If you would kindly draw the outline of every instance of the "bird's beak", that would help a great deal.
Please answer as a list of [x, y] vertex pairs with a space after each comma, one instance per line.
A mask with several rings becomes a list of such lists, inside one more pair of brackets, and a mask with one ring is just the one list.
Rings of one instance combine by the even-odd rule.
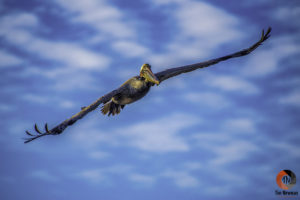
[[144, 75], [147, 80], [157, 85], [159, 85], [160, 82], [159, 81], [156, 76], [155, 76], [151, 70], [152, 69], [147, 68], [149, 69], [146, 69]]

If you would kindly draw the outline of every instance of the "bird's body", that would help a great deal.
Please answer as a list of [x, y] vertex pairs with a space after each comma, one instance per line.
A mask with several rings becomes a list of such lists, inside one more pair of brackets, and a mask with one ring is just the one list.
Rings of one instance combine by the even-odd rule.
[[120, 113], [121, 109], [123, 109], [126, 104], [129, 104], [134, 102], [140, 99], [146, 95], [149, 91], [151, 86], [155, 84], [159, 84], [160, 83], [156, 76], [153, 73], [149, 64], [143, 64], [140, 70], [140, 75], [131, 78], [121, 85], [122, 91], [121, 91], [115, 95], [106, 103], [104, 105], [101, 111], [105, 116], [108, 112], [108, 116], [118, 114]]
[[129, 104], [134, 102], [144, 97], [149, 91], [153, 83], [152, 83], [148, 81], [144, 78], [139, 76], [136, 76], [131, 78], [122, 84], [121, 87], [124, 87], [124, 90], [111, 98], [111, 100], [105, 104], [104, 105], [101, 110], [104, 115], [108, 113], [108, 115], [112, 115], [119, 114], [122, 108], [123, 109], [127, 103], [128, 104]]
[[169, 69], [153, 74], [150, 64], [145, 64], [141, 67], [139, 76], [132, 77], [119, 87], [119, 88], [112, 91], [101, 97], [93, 103], [86, 107], [82, 107], [82, 110], [78, 113], [67, 119], [55, 127], [49, 130], [47, 124], [45, 124], [45, 132], [41, 132], [35, 123], [34, 128], [38, 134], [32, 134], [28, 131], [26, 131], [27, 135], [32, 136], [24, 142], [27, 143], [40, 137], [47, 135], [55, 135], [60, 134], [69, 126], [73, 124], [78, 120], [84, 117], [85, 115], [94, 110], [101, 104], [103, 104], [102, 110], [101, 110], [104, 115], [108, 114], [108, 116], [112, 114], [112, 115], [119, 114], [122, 108], [126, 105], [134, 102], [140, 99], [146, 95], [154, 84], [158, 85], [162, 82], [172, 77], [178, 76], [183, 73], [187, 73], [198, 69], [207, 67], [229, 59], [248, 55], [270, 37], [271, 28], [269, 28], [265, 34], [263, 30], [260, 40], [248, 48], [242, 50], [231, 54], [206, 61], [184, 66]]
[[128, 89], [126, 89], [117, 95], [115, 95], [112, 99], [112, 101], [118, 104], [124, 105], [132, 103], [140, 99], [146, 95], [149, 92], [150, 88], [153, 84], [153, 83], [146, 81], [146, 79], [142, 77], [138, 76], [136, 76], [131, 78], [121, 85], [124, 86]]

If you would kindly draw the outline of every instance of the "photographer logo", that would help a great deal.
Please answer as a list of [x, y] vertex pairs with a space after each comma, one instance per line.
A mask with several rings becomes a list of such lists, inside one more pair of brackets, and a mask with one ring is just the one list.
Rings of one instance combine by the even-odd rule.
[[296, 175], [290, 170], [283, 170], [279, 172], [276, 178], [276, 182], [280, 189], [281, 187], [282, 191], [278, 190], [275, 191], [275, 194], [279, 196], [286, 196], [286, 197], [290, 196], [290, 197], [294, 196], [298, 196], [298, 191], [286, 191], [289, 190], [296, 184]]

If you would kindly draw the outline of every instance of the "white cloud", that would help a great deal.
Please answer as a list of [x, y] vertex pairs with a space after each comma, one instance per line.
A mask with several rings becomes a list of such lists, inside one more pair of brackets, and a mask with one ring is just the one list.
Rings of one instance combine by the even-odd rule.
[[111, 48], [122, 55], [126, 57], [145, 57], [149, 53], [149, 49], [138, 43], [137, 39], [140, 35], [139, 36], [136, 26], [140, 23], [139, 18], [131, 17], [130, 12], [127, 12], [123, 9], [119, 8], [111, 2], [103, 0], [104, 1], [90, 0], [85, 1], [75, 0], [56, 0], [56, 3], [68, 12], [70, 21], [76, 24], [83, 24], [96, 31], [95, 35], [91, 34], [87, 40], [88, 43], [93, 44], [98, 43], [105, 42], [109, 41]]
[[49, 102], [49, 98], [48, 97], [34, 94], [31, 94], [27, 93], [29, 94], [24, 94], [22, 98], [27, 101], [35, 103], [44, 104], [48, 102]]
[[100, 92], [102, 89], [101, 85], [97, 84], [97, 82], [92, 75], [93, 75], [93, 71], [86, 70], [82, 70], [78, 68], [74, 69], [75, 68], [66, 68], [64, 67], [52, 69], [45, 68], [41, 68], [32, 66], [33, 67], [27, 68], [25, 69], [23, 73], [24, 76], [43, 76], [49, 79], [52, 79], [52, 83], [49, 87], [54, 89], [57, 91], [62, 91], [71, 90], [75, 88], [80, 89], [90, 90], [98, 92]]
[[67, 109], [72, 108], [75, 106], [74, 102], [67, 100], [62, 100], [59, 104], [60, 107], [65, 108]]
[[98, 169], [93, 169], [91, 170], [85, 170], [77, 174], [77, 176], [85, 179], [93, 183], [95, 183], [106, 180], [105, 173]]
[[185, 95], [184, 96], [185, 99], [200, 106], [209, 106], [210, 108], [214, 108], [218, 109], [223, 108], [231, 104], [230, 103], [230, 102], [226, 97], [215, 93], [207, 92], [199, 93], [201, 92], [195, 92], [193, 93], [189, 93]]
[[108, 57], [104, 56], [99, 53], [95, 53], [92, 51], [83, 48], [77, 45], [65, 42], [55, 42], [43, 40], [36, 39], [31, 41], [29, 46], [27, 48], [30, 52], [34, 52], [44, 58], [49, 60], [58, 61], [71, 67], [77, 67], [87, 69], [93, 69], [102, 70], [108, 67], [110, 63], [110, 59]]
[[258, 150], [259, 149], [256, 145], [251, 142], [244, 140], [235, 140], [233, 141], [223, 145], [210, 145], [210, 149], [216, 154], [216, 158], [210, 160], [210, 164], [214, 166], [218, 165], [222, 165], [226, 164], [246, 158], [248, 154]]
[[264, 42], [266, 43], [263, 50], [261, 47], [249, 56], [245, 65], [242, 69], [242, 74], [246, 76], [255, 77], [263, 76], [268, 75], [277, 71], [280, 70], [279, 65], [283, 60], [288, 58], [299, 52], [299, 45], [297, 42], [298, 35], [291, 35], [289, 36], [284, 36], [276, 37], [272, 36], [268, 41]]
[[243, 65], [242, 71], [244, 75], [249, 76], [262, 76], [271, 73], [275, 71], [277, 66], [278, 60], [275, 56], [273, 52], [269, 50], [261, 50], [257, 52], [256, 52], [250, 56], [244, 67]]
[[199, 162], [198, 162], [192, 161], [194, 162], [186, 162], [183, 164], [183, 168], [186, 170], [196, 170], [203, 169], [204, 165], [203, 167], [203, 163]]
[[[71, 136], [71, 137], [76, 144], [76, 145], [80, 145], [83, 147], [93, 149], [93, 150], [102, 143], [108, 144], [112, 146], [118, 145], [120, 141], [119, 142], [119, 137], [111, 131], [110, 133], [104, 132], [106, 131], [100, 131], [102, 130], [99, 126], [99, 119], [95, 115], [94, 117], [88, 120], [82, 121], [80, 121], [80, 126], [77, 126], [76, 130], [74, 130]], [[95, 114], [99, 115], [101, 113], [97, 113]], [[100, 124], [102, 127], [103, 125]]]
[[205, 58], [209, 56], [227, 42], [236, 41], [242, 38], [242, 32], [238, 29], [241, 24], [239, 19], [219, 8], [204, 2], [188, 1], [156, 1], [157, 5], [172, 3], [172, 9], [166, 11], [170, 19], [174, 20], [174, 24], [177, 25], [177, 30], [173, 30], [177, 33], [171, 36], [171, 42], [167, 44], [165, 53], [158, 55], [154, 54], [149, 57], [152, 64], [159, 66], [177, 65], [180, 63], [197, 59], [197, 60]]
[[36, 27], [39, 23], [39, 22], [38, 18], [34, 15], [29, 13], [17, 13], [19, 14], [15, 14], [3, 16], [1, 18], [1, 27], [0, 33], [5, 34], [14, 33], [10, 31], [14, 30], [17, 27], [21, 29], [24, 29]]
[[256, 129], [253, 120], [245, 118], [236, 118], [238, 119], [234, 119], [226, 120], [224, 124], [224, 128], [232, 132], [247, 132], [255, 132]]
[[45, 181], [50, 182], [55, 182], [59, 180], [59, 178], [49, 173], [48, 171], [44, 170], [35, 170], [37, 171], [33, 171], [30, 175], [31, 177]]
[[299, 158], [300, 158], [300, 147], [297, 145], [290, 144], [290, 142], [282, 141], [275, 141], [269, 144], [269, 145], [274, 148], [277, 150], [275, 151], [285, 152], [285, 155], [294, 157]]
[[134, 42], [126, 41], [120, 41], [122, 40], [115, 42], [112, 45], [112, 46], [115, 50], [116, 51], [124, 55], [124, 56], [131, 57], [135, 57], [146, 56], [149, 51], [148, 49]]
[[292, 93], [285, 95], [287, 96], [282, 96], [279, 100], [280, 103], [285, 104], [297, 106], [300, 106], [300, 91], [297, 91]]
[[[127, 138], [129, 144], [135, 147], [145, 151], [156, 152], [165, 152], [188, 151], [189, 147], [188, 143], [179, 134], [180, 130], [191, 125], [193, 125], [199, 122], [197, 118], [187, 115], [175, 115], [164, 118], [162, 118], [152, 121], [147, 121], [141, 122], [126, 128], [122, 128], [122, 130], [118, 130], [117, 132]], [[165, 125], [168, 124], [168, 126]]]
[[58, 4], [66, 10], [72, 14], [70, 16], [72, 21], [75, 23], [81, 23], [86, 24], [95, 29], [98, 30], [99, 34], [103, 34], [107, 37], [122, 38], [132, 38], [136, 35], [134, 29], [128, 21], [127, 16], [123, 14], [121, 10], [116, 8], [105, 1], [89, 0], [84, 1], [76, 0], [56, 0], [57, 4]]
[[[181, 30], [185, 36], [195, 38], [207, 38], [211, 39], [207, 42], [211, 45], [219, 45], [232, 39], [240, 36], [240, 32], [235, 29], [239, 22], [239, 20], [233, 16], [221, 9], [204, 2], [187, 1], [180, 4], [180, 9], [176, 13], [176, 17], [179, 23]], [[222, 33], [220, 36], [220, 29]]]
[[37, 17], [35, 15], [27, 13], [14, 13], [16, 14], [12, 14], [4, 16], [0, 19], [0, 25], [1, 27], [0, 32], [0, 36], [1, 36], [9, 42], [17, 46], [21, 49], [21, 47], [27, 48], [25, 47], [27, 46], [21, 46], [27, 43], [28, 44], [32, 37], [33, 38], [35, 37], [31, 35], [31, 31], [35, 29], [39, 26], [39, 21]]
[[205, 83], [210, 86], [212, 86], [225, 91], [233, 92], [237, 92], [245, 94], [255, 94], [259, 92], [259, 89], [253, 84], [245, 80], [234, 76], [216, 75], [210, 75], [205, 78]]
[[113, 130], [112, 129], [110, 135], [105, 132], [101, 132], [98, 127], [99, 125], [98, 119], [92, 120], [81, 124], [72, 135], [73, 139], [78, 142], [82, 145], [92, 147], [104, 142], [106, 145], [117, 146], [131, 146], [144, 151], [149, 152], [163, 153], [170, 152], [183, 152], [188, 151], [190, 147], [185, 138], [180, 132], [185, 128], [195, 124], [199, 123], [200, 120], [194, 116], [177, 114], [178, 115], [172, 115], [168, 117], [164, 117], [153, 120], [148, 120], [133, 124], [126, 127], [117, 128]]
[[300, 16], [300, 7], [298, 6], [281, 6], [274, 10], [271, 16], [272, 16], [276, 19], [278, 19], [284, 22], [287, 21], [292, 24], [298, 26], [299, 26], [299, 23], [294, 19], [298, 19]]
[[177, 3], [184, 2], [184, 0], [153, 0], [153, 2], [157, 5], [165, 5], [173, 3]]
[[156, 180], [156, 176], [152, 175], [148, 175], [140, 173], [134, 172], [133, 167], [132, 167], [128, 165], [113, 165], [109, 167], [102, 167], [94, 169], [87, 169], [75, 174], [76, 177], [84, 179], [92, 183], [103, 183], [107, 184], [108, 182], [112, 184], [116, 183], [111, 178], [112, 174], [114, 176], [121, 176], [131, 181], [143, 186], [149, 186], [154, 184]]
[[49, 104], [58, 105], [59, 107], [67, 109], [72, 108], [76, 105], [73, 101], [68, 100], [64, 100], [57, 97], [50, 97], [49, 95], [35, 94], [28, 93], [21, 96], [22, 99], [28, 102], [40, 104], [44, 104], [49, 103]]
[[64, 42], [56, 42], [39, 39], [35, 38], [36, 39], [30, 38], [28, 42], [21, 45], [27, 46], [24, 48], [32, 53], [40, 56], [45, 59], [61, 62], [61, 64], [65, 64], [70, 67], [80, 68], [87, 69], [92, 69], [103, 70], [107, 68], [110, 63], [110, 59], [107, 57], [102, 55], [83, 48], [75, 44]]
[[154, 183], [156, 179], [154, 178], [156, 177], [148, 175], [136, 173], [133, 173], [128, 176], [129, 180], [130, 180], [137, 183], [142, 184], [150, 185]]
[[96, 53], [92, 51], [73, 43], [52, 41], [40, 38], [35, 35], [33, 31], [39, 29], [37, 28], [42, 28], [42, 25], [38, 23], [38, 18], [34, 15], [25, 13], [20, 13], [18, 14], [8, 15], [4, 17], [0, 20], [1, 31], [0, 32], [0, 36], [2, 36], [10, 43], [16, 46], [22, 50], [28, 51], [36, 56], [40, 56], [41, 58], [50, 60], [64, 64], [70, 67], [75, 67], [87, 69], [93, 69], [102, 70], [106, 68], [110, 63], [110, 59], [100, 53]]
[[[248, 183], [246, 176], [242, 176], [235, 171], [231, 170], [224, 170], [224, 168], [214, 167], [216, 166], [212, 166], [207, 169], [206, 173], [211, 174], [215, 175], [214, 176], [218, 181], [211, 182], [202, 187], [203, 191], [208, 194], [211, 195], [223, 197], [231, 193], [230, 192], [230, 191], [243, 187], [247, 187]], [[230, 184], [230, 183], [234, 183], [235, 184]]]
[[0, 67], [5, 67], [15, 65], [19, 65], [23, 63], [23, 60], [20, 58], [5, 51], [1, 50], [0, 51]]
[[98, 159], [96, 160], [100, 159], [103, 159], [108, 157], [111, 155], [109, 153], [101, 151], [94, 151], [89, 153], [89, 157], [93, 159]]
[[199, 184], [199, 182], [197, 178], [193, 176], [189, 173], [185, 171], [172, 170], [168, 170], [163, 173], [162, 174], [163, 177], [165, 177], [169, 178], [174, 181], [177, 186], [183, 188], [197, 187]]
[[179, 77], [168, 79], [166, 84], [163, 84], [165, 83], [158, 85], [160, 86], [155, 89], [163, 92], [166, 92], [163, 90], [169, 90], [171, 88], [176, 88], [176, 90], [181, 91], [179, 90], [183, 91], [184, 88], [185, 90], [188, 86], [187, 82], [185, 81], [185, 77], [179, 76]]
[[227, 134], [221, 133], [205, 132], [201, 132], [196, 134], [191, 137], [193, 141], [196, 141], [199, 146], [206, 146], [204, 145], [208, 143], [217, 144], [221, 144], [226, 143], [231, 140], [231, 136]]
[[129, 172], [133, 171], [133, 166], [132, 166], [125, 164], [118, 164], [105, 168], [104, 169], [105, 171], [110, 173], [117, 174], [115, 173], [124, 174], [128, 173], [129, 175]]
[[77, 177], [82, 178], [92, 183], [97, 183], [101, 182], [101, 183], [110, 181], [110, 176], [112, 175], [116, 175], [116, 174], [127, 177], [128, 179], [128, 175], [132, 174], [132, 167], [128, 165], [115, 165], [108, 167], [104, 167], [100, 168], [83, 170], [75, 175]]
[[122, 79], [129, 79], [127, 78], [132, 77], [138, 75], [139, 69], [138, 65], [136, 68], [125, 68], [117, 69], [119, 70], [115, 71], [115, 75], [121, 78]]
[[[229, 127], [225, 127], [226, 128], [218, 133], [200, 133], [193, 135], [193, 141], [195, 141], [199, 148], [204, 148], [215, 154], [215, 156], [210, 158], [206, 166], [210, 166], [215, 168], [218, 170], [222, 166], [227, 164], [231, 164], [233, 162], [238, 161], [249, 158], [249, 154], [260, 150], [260, 148], [252, 141], [248, 139], [242, 139], [237, 136], [234, 132], [226, 130]], [[249, 131], [244, 129], [244, 123], [248, 126], [248, 121], [247, 123], [236, 120], [238, 121], [227, 122], [232, 126], [238, 126], [239, 128], [242, 126], [241, 131]], [[251, 124], [251, 128], [253, 128]], [[220, 127], [223, 129], [224, 127]]]

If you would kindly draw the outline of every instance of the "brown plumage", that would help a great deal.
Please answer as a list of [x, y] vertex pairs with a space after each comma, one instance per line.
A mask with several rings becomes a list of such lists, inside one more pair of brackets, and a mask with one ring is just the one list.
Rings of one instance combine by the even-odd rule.
[[123, 109], [125, 105], [132, 103], [140, 99], [146, 95], [154, 84], [159, 84], [165, 80], [178, 75], [196, 70], [202, 68], [207, 67], [232, 58], [239, 57], [247, 55], [253, 51], [259, 46], [266, 40], [270, 37], [271, 28], [269, 28], [265, 34], [263, 30], [260, 40], [248, 48], [242, 50], [229, 55], [198, 63], [174, 68], [170, 69], [154, 74], [152, 73], [151, 66], [147, 64], [143, 65], [140, 71], [140, 75], [132, 78], [128, 80], [122, 85], [117, 89], [103, 96], [87, 107], [83, 107], [81, 111], [70, 118], [64, 121], [49, 131], [47, 123], [45, 126], [45, 132], [41, 132], [35, 123], [34, 129], [38, 133], [34, 135], [27, 131], [26, 132], [31, 138], [25, 139], [25, 144], [40, 137], [47, 135], [55, 135], [60, 134], [69, 126], [73, 124], [78, 120], [84, 117], [85, 115], [94, 110], [101, 104], [103, 105], [101, 112], [105, 115], [115, 115], [120, 113], [121, 109]]

